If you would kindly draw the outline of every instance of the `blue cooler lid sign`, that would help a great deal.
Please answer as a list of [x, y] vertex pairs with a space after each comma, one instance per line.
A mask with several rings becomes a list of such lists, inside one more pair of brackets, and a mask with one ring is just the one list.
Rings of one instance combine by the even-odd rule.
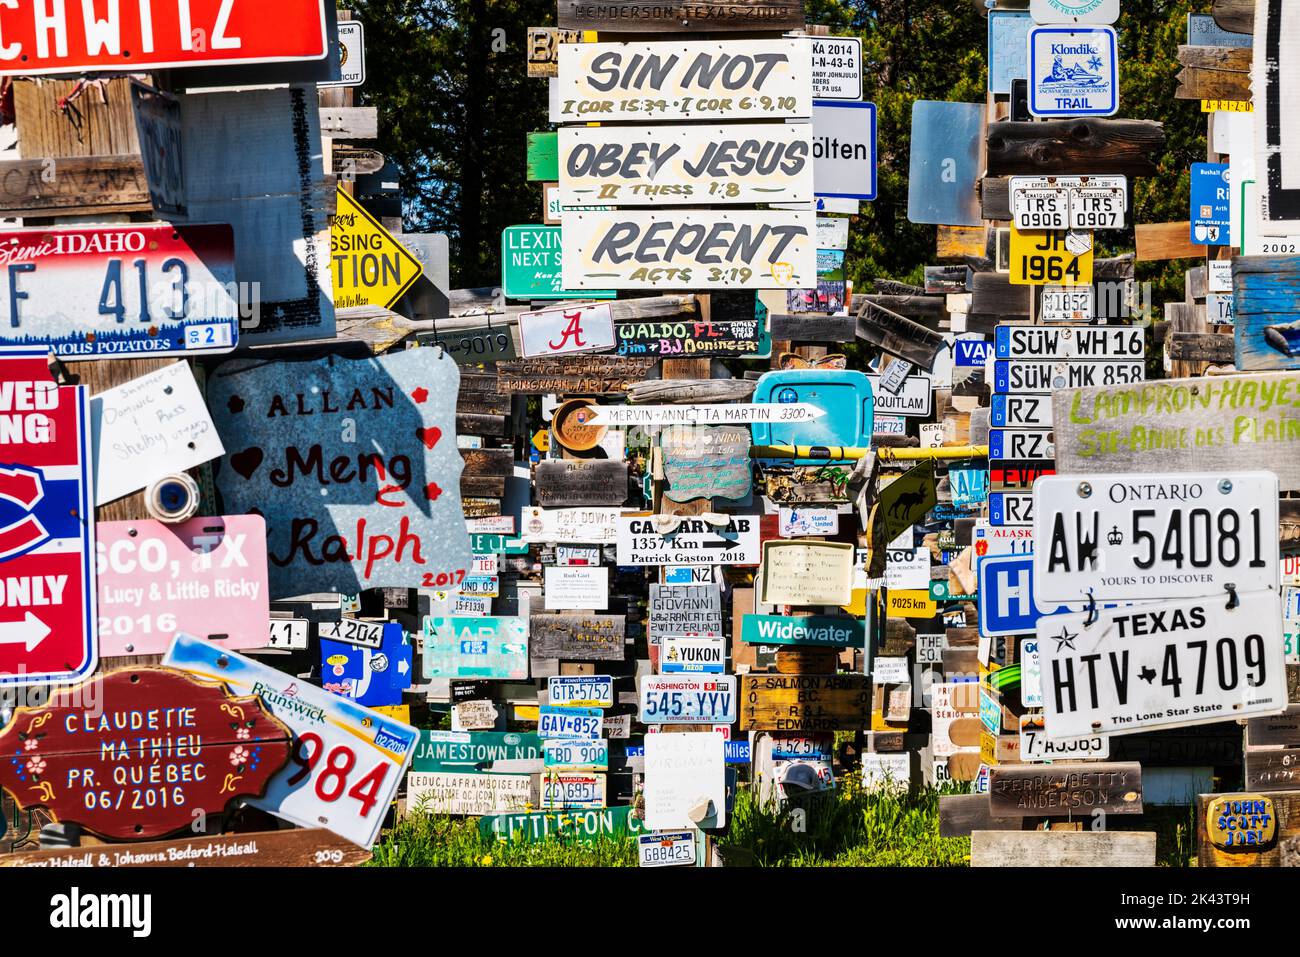
[[1118, 67], [1116, 30], [1108, 26], [1089, 27], [1047, 26], [1031, 28], [1028, 35], [1029, 87], [1029, 112], [1037, 117], [1113, 116], [1118, 110]]

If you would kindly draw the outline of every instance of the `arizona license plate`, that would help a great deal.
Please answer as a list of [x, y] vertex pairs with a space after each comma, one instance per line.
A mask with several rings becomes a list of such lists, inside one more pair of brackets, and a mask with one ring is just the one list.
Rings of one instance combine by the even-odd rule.
[[1280, 712], [1288, 706], [1279, 596], [1277, 590], [1243, 593], [1231, 609], [1222, 595], [1100, 611], [1091, 627], [1085, 625], [1087, 612], [1043, 617], [1037, 626], [1047, 736], [1055, 740], [1152, 728], [1185, 726]]
[[1270, 472], [1229, 473], [1133, 474], [1057, 476], [1040, 479], [1034, 486], [1035, 591], [1044, 602], [1075, 602], [1092, 597], [1098, 600], [1138, 600], [1224, 594], [1229, 583], [1238, 591], [1277, 589], [1279, 580], [1278, 513], [1278, 479]]

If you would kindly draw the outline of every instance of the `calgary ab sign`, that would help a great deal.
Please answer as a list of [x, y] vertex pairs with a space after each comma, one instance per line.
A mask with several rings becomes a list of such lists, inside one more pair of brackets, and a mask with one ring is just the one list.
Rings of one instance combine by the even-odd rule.
[[272, 18], [265, 3], [254, 0], [115, 0], [109, 3], [35, 2], [0, 0], [0, 75], [38, 75], [121, 70], [136, 73], [154, 68], [324, 59], [328, 52], [324, 0], [277, 0]]

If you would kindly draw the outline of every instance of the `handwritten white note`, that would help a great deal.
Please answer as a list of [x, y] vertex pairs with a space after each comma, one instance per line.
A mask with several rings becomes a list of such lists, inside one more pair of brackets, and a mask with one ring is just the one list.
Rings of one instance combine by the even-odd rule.
[[96, 478], [96, 505], [103, 505], [141, 489], [170, 474], [181, 472], [226, 454], [190, 368], [184, 360], [111, 389], [92, 397], [91, 412]]

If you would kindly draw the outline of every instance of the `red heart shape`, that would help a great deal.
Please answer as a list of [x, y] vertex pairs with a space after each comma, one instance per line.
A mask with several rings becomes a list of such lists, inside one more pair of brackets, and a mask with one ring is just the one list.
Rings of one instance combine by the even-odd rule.
[[425, 445], [427, 449], [432, 450], [442, 436], [442, 430], [438, 427], [434, 426], [426, 429], [422, 427], [416, 430], [416, 437]]
[[233, 469], [246, 480], [250, 479], [253, 474], [258, 468], [263, 460], [264, 455], [263, 450], [257, 447], [251, 447], [243, 451], [230, 455], [230, 463]]

